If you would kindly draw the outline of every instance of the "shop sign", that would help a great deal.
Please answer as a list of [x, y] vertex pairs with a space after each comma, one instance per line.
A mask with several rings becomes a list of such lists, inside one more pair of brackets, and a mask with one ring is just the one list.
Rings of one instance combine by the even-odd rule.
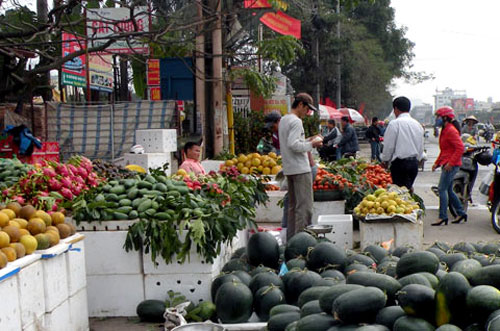
[[160, 85], [160, 60], [158, 59], [149, 59], [147, 62], [147, 85], [150, 86]]
[[113, 91], [114, 83], [114, 76], [112, 62], [112, 55], [108, 54], [94, 54], [89, 56], [89, 69], [90, 89], [97, 90], [110, 93]]
[[109, 8], [87, 9], [87, 35], [89, 42], [89, 47], [97, 47], [103, 45], [111, 38], [120, 38], [108, 47], [106, 49], [107, 52], [128, 54], [139, 53], [145, 54], [149, 53], [149, 48], [147, 43], [140, 40], [142, 37], [134, 39], [134, 37], [120, 37], [121, 34], [130, 33], [149, 32], [149, 16], [147, 7], [142, 7], [135, 7], [134, 12], [134, 21], [130, 16], [130, 8]]
[[157, 101], [161, 100], [161, 89], [158, 85], [157, 87], [149, 87], [150, 93], [150, 100]]
[[[62, 85], [70, 85], [78, 87], [86, 87], [86, 58], [85, 54], [83, 54], [77, 57], [76, 57], [71, 60], [64, 63], [62, 67]], [[62, 56], [64, 57], [75, 52], [85, 49], [85, 40], [70, 33], [62, 32]]]

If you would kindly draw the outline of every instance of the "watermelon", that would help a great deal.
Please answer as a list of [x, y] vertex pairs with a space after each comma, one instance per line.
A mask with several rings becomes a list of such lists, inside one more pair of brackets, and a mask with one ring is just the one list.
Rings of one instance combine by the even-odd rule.
[[386, 304], [386, 296], [383, 291], [375, 287], [366, 287], [351, 291], [342, 294], [335, 299], [332, 309], [335, 317], [345, 323], [360, 323], [362, 322], [369, 323], [374, 321], [377, 314]]
[[270, 286], [262, 287], [255, 293], [254, 298], [254, 308], [255, 312], [261, 321], [268, 321], [270, 316], [270, 310], [274, 307], [285, 303], [285, 297], [282, 291], [277, 286], [272, 285]]
[[385, 326], [391, 330], [392, 330], [395, 322], [399, 317], [403, 316], [407, 315], [406, 314], [403, 309], [399, 306], [388, 306], [383, 308], [377, 313], [377, 315], [375, 321], [377, 323]]
[[286, 245], [284, 256], [286, 261], [299, 257], [299, 256], [306, 257], [310, 248], [315, 246], [317, 243], [317, 239], [310, 234], [305, 232], [299, 232], [289, 239]]
[[250, 265], [257, 266], [262, 265], [274, 269], [278, 269], [279, 257], [280, 257], [279, 248], [279, 244], [274, 236], [267, 232], [259, 232], [252, 235], [249, 240], [247, 246], [247, 251], [248, 261]]
[[490, 314], [499, 309], [500, 309], [500, 291], [496, 288], [492, 286], [488, 285], [478, 285], [469, 290], [466, 298], [467, 310], [472, 315], [472, 320], [480, 322], [484, 322], [488, 318]]
[[145, 300], [140, 302], [136, 309], [136, 312], [142, 322], [148, 322], [161, 323], [165, 321], [163, 316], [165, 312], [166, 306], [164, 301], [156, 300]]
[[272, 272], [263, 272], [258, 274], [253, 277], [252, 278], [250, 282], [249, 287], [253, 294], [255, 294], [260, 288], [272, 285], [278, 286], [279, 288], [283, 290], [284, 289], [284, 285], [282, 279], [276, 274]]
[[215, 299], [217, 292], [221, 285], [227, 282], [241, 282], [240, 278], [233, 274], [222, 274], [218, 276], [212, 281], [211, 288], [211, 294], [212, 300], [216, 300]]
[[346, 264], [347, 257], [344, 251], [339, 248], [333, 244], [328, 242], [323, 242], [317, 244], [309, 253], [307, 259], [307, 267], [312, 270], [318, 270], [327, 267], [331, 267], [343, 271]]
[[471, 287], [465, 276], [456, 272], [451, 272], [442, 277], [436, 289], [435, 305], [436, 325], [439, 326], [450, 323], [461, 326], [466, 325], [465, 323], [469, 322], [466, 301], [467, 294]]
[[407, 315], [422, 318], [430, 322], [435, 321], [435, 300], [434, 302], [435, 295], [435, 291], [430, 287], [418, 284], [411, 284], [405, 286], [398, 292], [397, 297], [398, 304], [401, 306]]
[[396, 269], [396, 273], [399, 278], [415, 273], [420, 272], [429, 272], [433, 274], [439, 269], [439, 259], [432, 253], [425, 251], [416, 251], [418, 252], [413, 252], [403, 255], [397, 263]]
[[215, 297], [215, 302], [217, 315], [222, 323], [242, 323], [247, 322], [253, 312], [253, 295], [249, 288], [241, 282], [226, 282], [220, 286]]

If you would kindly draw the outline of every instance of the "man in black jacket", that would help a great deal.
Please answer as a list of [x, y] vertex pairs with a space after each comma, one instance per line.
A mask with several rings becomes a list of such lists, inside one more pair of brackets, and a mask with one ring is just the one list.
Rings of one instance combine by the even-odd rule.
[[334, 148], [335, 142], [340, 141], [340, 137], [341, 135], [340, 131], [336, 126], [335, 119], [329, 119], [328, 122], [328, 131], [326, 135], [323, 139], [323, 146], [319, 149], [319, 153], [321, 158], [326, 161], [332, 161], [336, 160], [336, 148]]
[[365, 135], [370, 144], [371, 148], [371, 159], [372, 161], [376, 160], [380, 162], [381, 162], [380, 155], [380, 137], [381, 133], [380, 129], [377, 124], [378, 124], [378, 119], [377, 117], [373, 117], [371, 126], [366, 131]]
[[359, 151], [359, 146], [357, 136], [355, 130], [349, 123], [349, 117], [345, 116], [341, 118], [342, 129], [343, 128], [342, 138], [336, 147], [341, 149], [342, 157], [351, 157], [349, 156], [356, 157], [356, 152]]

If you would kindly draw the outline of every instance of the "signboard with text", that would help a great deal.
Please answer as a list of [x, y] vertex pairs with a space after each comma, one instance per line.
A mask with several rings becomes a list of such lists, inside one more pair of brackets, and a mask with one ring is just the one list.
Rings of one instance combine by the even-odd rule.
[[149, 16], [147, 7], [135, 7], [133, 20], [130, 18], [130, 8], [109, 8], [87, 9], [87, 35], [89, 42], [88, 48], [99, 46], [104, 44], [111, 38], [115, 38], [124, 34], [129, 34], [132, 36], [122, 37], [106, 48], [106, 52], [131, 54], [134, 53], [140, 53], [145, 54], [149, 53], [149, 49], [148, 44], [140, 40], [140, 37], [134, 39], [133, 33], [149, 32]]
[[112, 55], [108, 54], [94, 54], [89, 56], [89, 69], [90, 89], [97, 90], [107, 92], [112, 92], [114, 85], [114, 76], [112, 62]]
[[274, 31], [279, 33], [283, 35], [289, 35], [301, 40], [301, 21], [287, 15], [281, 11], [277, 11], [276, 13], [269, 12], [264, 14], [260, 19], [262, 23]]
[[[62, 85], [69, 85], [79, 87], [86, 87], [86, 58], [85, 54], [83, 54], [74, 58], [70, 61], [65, 62], [62, 67]], [[63, 32], [62, 35], [62, 56], [64, 57], [75, 52], [85, 49], [85, 40], [74, 35], [69, 33]]]
[[147, 62], [147, 85], [149, 86], [153, 86], [160, 85], [160, 60], [158, 59], [149, 59]]
[[150, 100], [156, 101], [161, 100], [161, 89], [158, 85], [157, 87], [151, 87], [149, 88], [150, 92]]

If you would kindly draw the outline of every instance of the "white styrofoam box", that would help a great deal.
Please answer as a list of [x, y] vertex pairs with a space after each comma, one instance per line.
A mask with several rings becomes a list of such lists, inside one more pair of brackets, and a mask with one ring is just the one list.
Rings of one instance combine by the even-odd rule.
[[180, 263], [174, 258], [173, 262], [167, 265], [161, 257], [157, 257], [156, 262], [152, 262], [150, 254], [143, 254], [143, 260], [144, 274], [179, 274], [192, 273], [196, 274], [201, 273], [219, 273], [222, 269], [223, 265], [230, 256], [230, 250], [227, 245], [222, 245], [220, 254], [210, 263], [208, 263], [200, 257], [201, 256], [197, 253], [193, 243], [190, 252], [190, 260], [186, 259], [185, 263]]
[[238, 249], [242, 247], [246, 247], [248, 242], [249, 235], [248, 234], [248, 229], [243, 229], [245, 230], [238, 230], [235, 238], [233, 238], [231, 248], [231, 254], [233, 253]]
[[19, 296], [20, 307], [22, 307], [21, 314], [22, 327], [24, 328], [34, 323], [42, 317], [45, 313], [45, 301], [44, 282], [42, 281], [43, 275], [43, 260], [37, 260], [37, 261], [21, 269], [17, 276], [18, 280]]
[[[93, 221], [89, 222], [83, 221], [77, 225], [75, 221], [71, 220], [71, 223], [74, 224], [78, 231], [127, 231], [133, 224], [137, 222], [137, 220], [124, 220], [102, 221]], [[81, 233], [83, 232], [78, 232]]]
[[[21, 318], [20, 305], [18, 291], [18, 280], [16, 276], [12, 276], [7, 278], [0, 281], [0, 330], [21, 330]], [[3, 269], [8, 269], [8, 265], [7, 267]]]
[[142, 274], [142, 268], [141, 253], [137, 251], [126, 252], [123, 246], [125, 242], [127, 231], [90, 231], [84, 233], [86, 240], [85, 251], [86, 271], [87, 275], [127, 274]]
[[71, 330], [74, 331], [85, 331], [89, 329], [88, 307], [87, 296], [87, 292], [86, 288], [82, 288], [75, 294], [69, 297], [69, 303]]
[[175, 292], [179, 292], [189, 300], [195, 303], [203, 301], [211, 300], [210, 293], [210, 289], [212, 281], [216, 276], [216, 274], [204, 273], [202, 274], [190, 273], [179, 274], [145, 275], [144, 281], [145, 291], [145, 298], [152, 299], [165, 300], [167, 297], [167, 291], [172, 290]]
[[321, 215], [332, 215], [345, 214], [345, 200], [339, 200], [337, 201], [315, 201], [313, 204], [313, 209], [312, 224], [318, 224], [318, 217]]
[[166, 176], [171, 174], [171, 168], [170, 166], [172, 162], [171, 157], [171, 153], [170, 152], [166, 153], [149, 153], [141, 154], [125, 153], [124, 157], [126, 165], [132, 164], [140, 166], [149, 172], [149, 168], [162, 168], [165, 163], [169, 163], [169, 166], [166, 172]]
[[37, 331], [44, 330], [45, 320], [45, 314], [43, 314], [32, 323], [26, 326], [23, 326], [22, 330], [25, 331]]
[[53, 311], [45, 313], [45, 319], [44, 324], [45, 330], [56, 331], [67, 331], [70, 323], [70, 318], [69, 303], [67, 299], [56, 307]]
[[33, 253], [34, 254], [25, 255], [24, 257], [14, 260], [16, 261], [9, 262], [9, 266], [15, 267], [19, 267], [21, 269], [41, 259], [41, 256], [42, 255]]
[[271, 223], [277, 223], [281, 224], [283, 216], [283, 207], [278, 206], [278, 202], [284, 198], [286, 191], [271, 191], [267, 192], [268, 196], [269, 196], [269, 200], [265, 206], [260, 204], [256, 208], [256, 219], [255, 217], [256, 222]]
[[85, 288], [86, 284], [85, 252], [84, 240], [82, 240], [75, 243], [71, 244], [69, 250], [65, 255], [67, 260], [66, 262], [67, 266], [68, 282], [68, 295], [71, 296], [81, 289]]
[[418, 220], [414, 223], [408, 221], [380, 222], [382, 221], [366, 223], [368, 222], [360, 222], [360, 233], [361, 249], [363, 249], [367, 246], [374, 244], [379, 244], [382, 242], [394, 239], [393, 245], [394, 247], [405, 246], [411, 246], [417, 249], [421, 249], [423, 241], [423, 224], [422, 220]]
[[318, 225], [325, 225], [332, 226], [332, 231], [325, 234], [326, 238], [332, 241], [332, 243], [344, 249], [352, 249], [353, 245], [353, 226], [352, 215], [341, 214], [337, 215], [320, 215], [318, 218]]
[[41, 260], [43, 273], [43, 283], [45, 299], [45, 312], [51, 312], [64, 301], [68, 299], [68, 279], [66, 258], [65, 254], [60, 254], [53, 257], [44, 259]]
[[148, 129], [146, 130], [136, 130], [136, 144], [143, 146], [147, 154], [148, 153], [154, 153], [177, 152], [177, 131], [174, 129]]
[[145, 300], [144, 289], [144, 277], [141, 273], [136, 275], [87, 275], [87, 291], [88, 311], [90, 317], [131, 316], [135, 316], [138, 303]]
[[226, 161], [210, 160], [204, 160], [200, 162], [207, 174], [208, 173], [211, 171], [219, 172], [218, 171], [220, 170], [220, 166]]

